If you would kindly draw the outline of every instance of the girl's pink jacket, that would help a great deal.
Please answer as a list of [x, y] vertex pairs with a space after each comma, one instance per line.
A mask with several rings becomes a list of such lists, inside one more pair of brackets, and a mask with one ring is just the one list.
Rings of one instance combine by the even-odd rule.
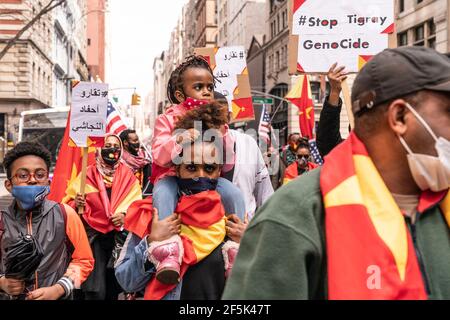
[[[182, 147], [176, 143], [176, 137], [173, 133], [176, 120], [188, 111], [182, 104], [177, 105], [173, 105], [167, 109], [165, 113], [161, 115], [156, 119], [152, 143], [152, 147], [153, 167], [151, 180], [154, 185], [161, 179], [168, 176], [176, 176], [175, 166], [173, 165], [172, 160], [178, 156], [182, 150]], [[229, 163], [225, 163], [222, 169], [222, 172], [226, 172], [232, 169], [235, 157], [234, 152], [234, 139], [231, 134], [229, 134], [227, 125], [225, 134], [223, 137], [224, 149], [230, 160]]]

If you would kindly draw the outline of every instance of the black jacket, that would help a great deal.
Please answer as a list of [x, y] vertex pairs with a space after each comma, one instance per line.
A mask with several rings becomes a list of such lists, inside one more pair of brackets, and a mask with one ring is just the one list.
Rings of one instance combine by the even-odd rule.
[[327, 96], [324, 102], [323, 108], [321, 112], [317, 132], [316, 139], [318, 148], [320, 153], [323, 158], [336, 146], [343, 141], [342, 137], [340, 133], [340, 115], [342, 108], [342, 101], [343, 100], [339, 99], [339, 106], [333, 106], [329, 104], [329, 96]]

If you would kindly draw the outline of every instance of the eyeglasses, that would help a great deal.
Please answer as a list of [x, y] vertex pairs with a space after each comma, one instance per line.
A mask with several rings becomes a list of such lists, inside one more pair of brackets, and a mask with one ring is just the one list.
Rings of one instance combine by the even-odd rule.
[[310, 156], [308, 155], [296, 155], [297, 159], [299, 160], [303, 158], [305, 159], [309, 159]]
[[49, 176], [49, 175], [48, 171], [41, 169], [36, 170], [34, 173], [31, 173], [27, 170], [23, 169], [19, 169], [15, 174], [13, 177], [14, 177], [21, 183], [25, 183], [29, 182], [32, 176], [33, 176], [36, 181], [39, 182], [46, 182]]

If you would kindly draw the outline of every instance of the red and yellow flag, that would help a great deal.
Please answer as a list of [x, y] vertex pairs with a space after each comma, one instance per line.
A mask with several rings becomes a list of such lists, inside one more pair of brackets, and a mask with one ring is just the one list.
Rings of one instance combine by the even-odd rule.
[[[220, 195], [215, 191], [206, 191], [198, 194], [187, 196], [182, 196], [175, 211], [181, 215], [181, 237], [184, 249], [184, 253], [181, 266], [181, 278], [185, 274], [189, 267], [199, 262], [205, 258], [221, 244], [225, 237], [225, 212], [221, 202]], [[143, 200], [134, 202], [130, 207], [125, 218], [125, 223], [124, 228], [142, 238], [151, 232], [152, 213], [152, 199], [148, 198]], [[166, 285], [159, 282], [156, 278], [152, 278], [146, 288], [144, 299], [149, 300], [157, 300], [161, 299], [177, 285]]]
[[[110, 218], [117, 213], [125, 213], [133, 202], [142, 199], [142, 194], [139, 182], [129, 168], [121, 162], [120, 165], [116, 168], [112, 182], [111, 191], [111, 195], [109, 198], [103, 176], [99, 172], [95, 164], [88, 167], [87, 171], [85, 193], [86, 191], [86, 205], [83, 217], [86, 222], [94, 229], [105, 234], [115, 229], [119, 230], [120, 228], [113, 225]], [[75, 208], [74, 200], [81, 187], [81, 173], [67, 188], [66, 197], [62, 200]]]
[[[320, 177], [320, 187], [324, 198], [328, 279], [328, 299], [377, 300], [402, 299], [414, 300], [427, 298], [426, 292], [411, 236], [405, 223], [403, 215], [371, 159], [363, 144], [353, 132], [349, 138], [334, 149], [326, 158]], [[418, 211], [423, 212], [443, 199], [449, 191], [438, 193], [424, 192], [421, 196]], [[443, 206], [443, 215], [449, 219], [450, 207]]]
[[[68, 186], [78, 175], [81, 171], [82, 165], [83, 149], [75, 146], [70, 141], [69, 135], [70, 127], [70, 112], [69, 115], [61, 147], [59, 152], [53, 177], [51, 184], [51, 192], [47, 198], [56, 202], [61, 202], [66, 195], [66, 190]], [[95, 148], [91, 146], [88, 150], [88, 165], [95, 163]]]
[[301, 75], [296, 83], [291, 90], [286, 96], [285, 98], [298, 107], [299, 111], [299, 120], [301, 133], [303, 137], [307, 137], [311, 140], [314, 136], [315, 121], [314, 112], [314, 104], [312, 98], [312, 94], [309, 80], [307, 75]]

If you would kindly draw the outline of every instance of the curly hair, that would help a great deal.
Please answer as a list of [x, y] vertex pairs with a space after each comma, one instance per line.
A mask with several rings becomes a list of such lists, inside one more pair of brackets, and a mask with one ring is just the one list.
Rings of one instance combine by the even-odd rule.
[[308, 139], [309, 138], [303, 137], [302, 137], [298, 140], [297, 149], [294, 151], [296, 151], [301, 148], [307, 148], [308, 150], [310, 149], [310, 145]]
[[194, 128], [194, 122], [201, 122], [202, 130], [205, 131], [209, 129], [218, 129], [222, 126], [228, 123], [228, 110], [218, 102], [213, 102], [208, 104], [207, 104], [191, 110], [185, 113], [183, 116], [179, 117], [175, 124], [175, 129], [182, 129], [186, 130]]
[[8, 179], [11, 179], [11, 167], [14, 161], [22, 157], [30, 155], [36, 156], [42, 158], [45, 162], [47, 166], [47, 170], [49, 170], [51, 165], [51, 154], [46, 147], [41, 144], [37, 142], [22, 142], [18, 144], [6, 154], [3, 163], [3, 165], [7, 173]]
[[187, 57], [185, 62], [179, 65], [171, 74], [167, 87], [167, 96], [169, 100], [172, 104], [178, 104], [182, 102], [176, 98], [175, 91], [179, 90], [183, 91], [183, 76], [186, 71], [190, 68], [202, 68], [207, 70], [212, 75], [214, 86], [215, 84], [215, 78], [212, 70], [208, 62], [201, 56], [192, 55]]

